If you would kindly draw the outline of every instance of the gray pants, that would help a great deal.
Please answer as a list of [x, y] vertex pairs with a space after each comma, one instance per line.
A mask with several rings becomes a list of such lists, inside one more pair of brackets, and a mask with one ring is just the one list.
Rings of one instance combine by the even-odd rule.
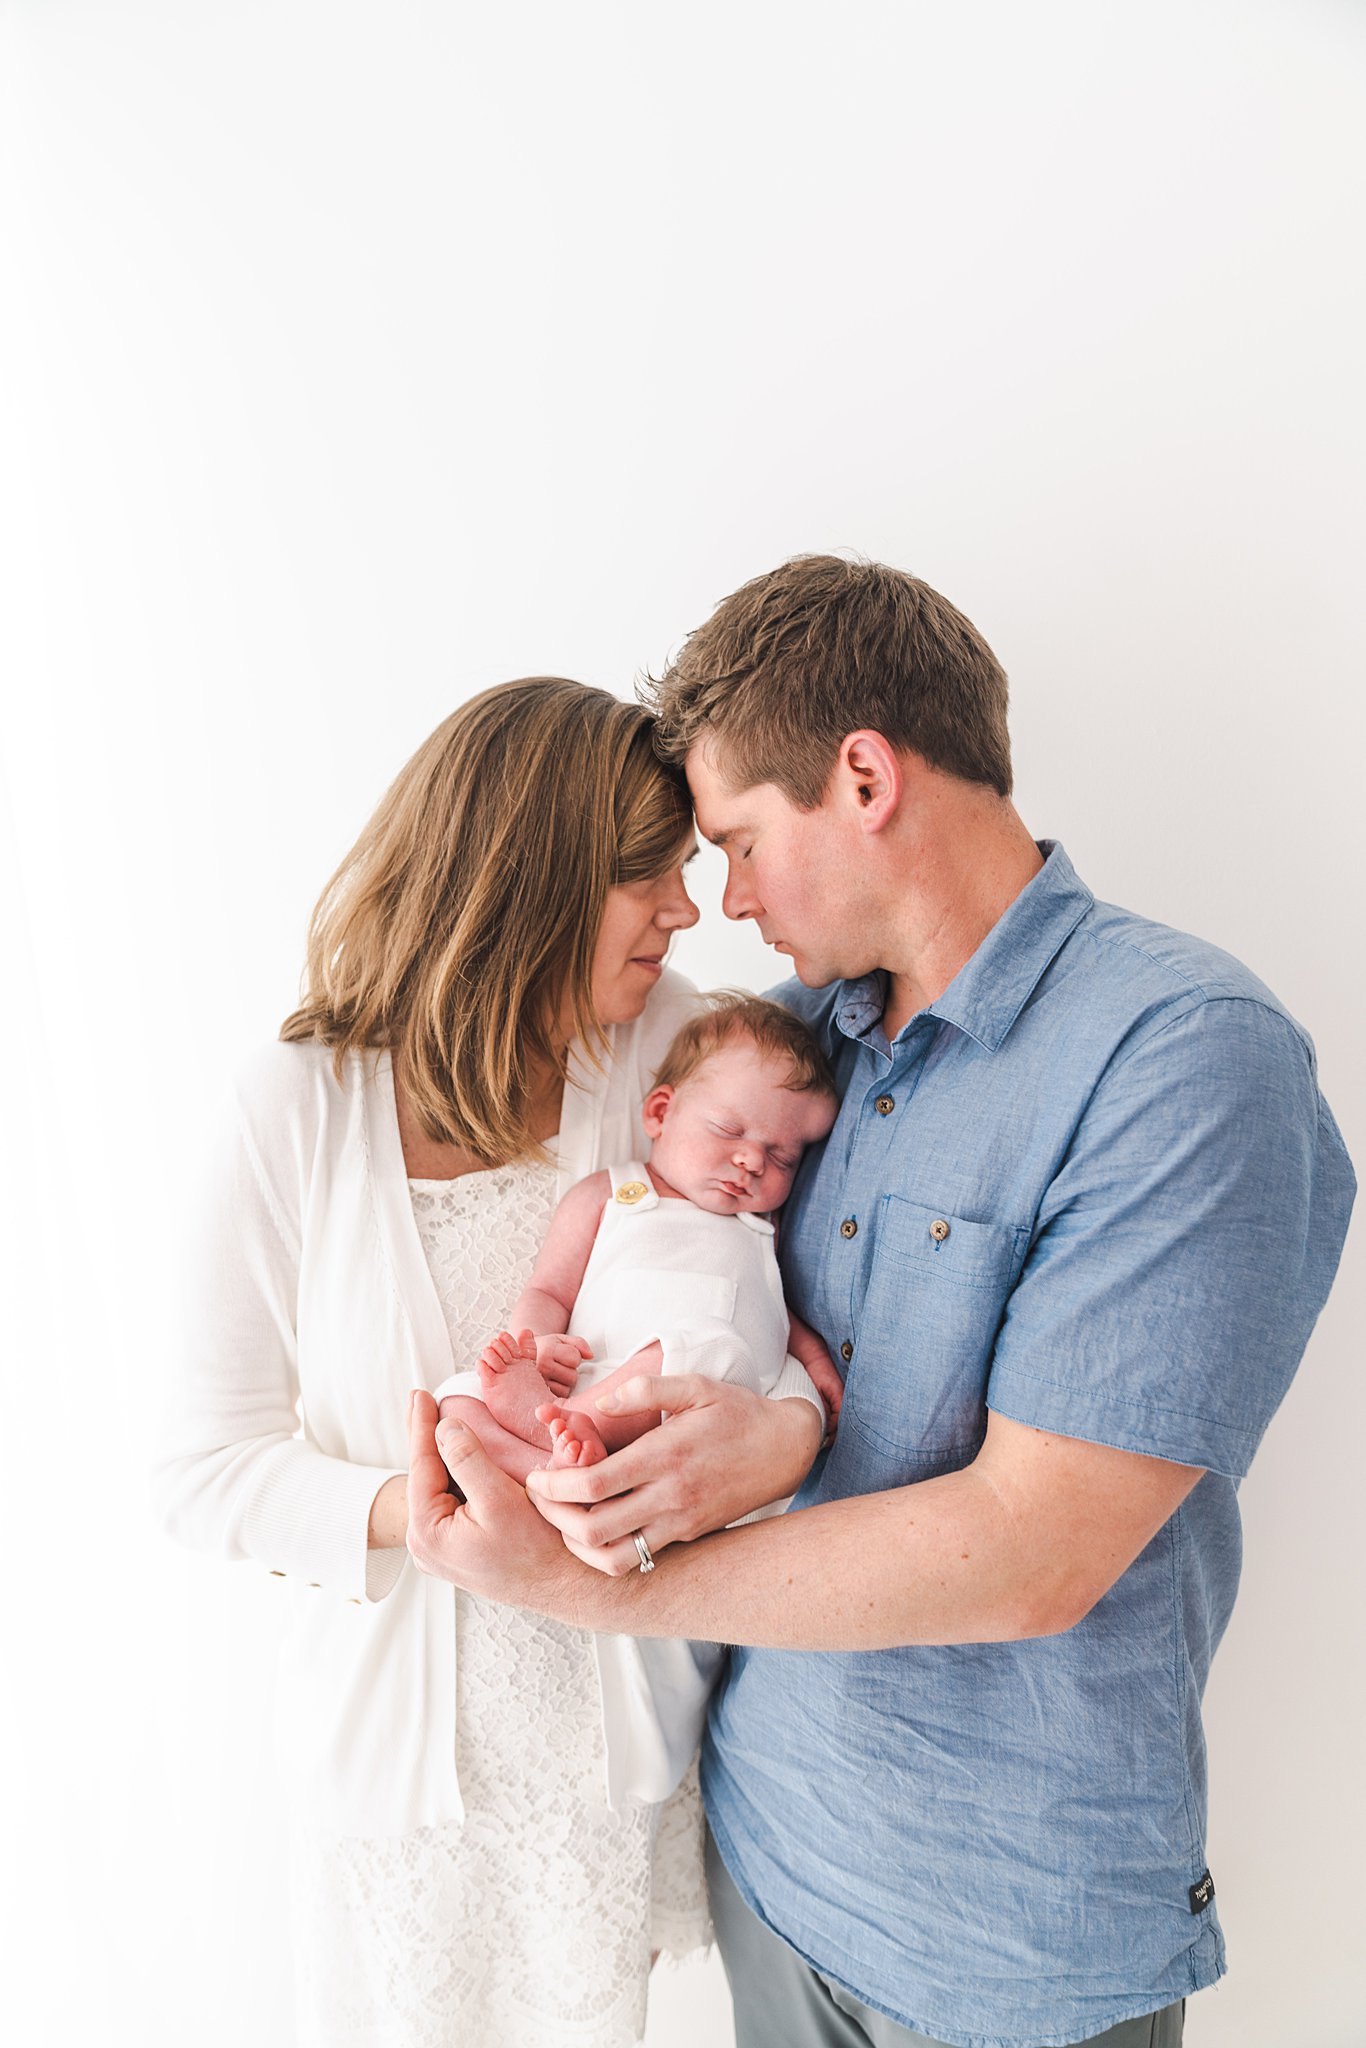
[[[945, 2046], [876, 2012], [808, 1965], [749, 1910], [728, 1874], [712, 1839], [707, 1835], [707, 1866], [712, 1916], [734, 2004], [737, 2048], [871, 2048], [941, 2048]], [[1181, 2048], [1184, 2001], [1149, 2014], [1122, 2022], [1076, 2048]]]

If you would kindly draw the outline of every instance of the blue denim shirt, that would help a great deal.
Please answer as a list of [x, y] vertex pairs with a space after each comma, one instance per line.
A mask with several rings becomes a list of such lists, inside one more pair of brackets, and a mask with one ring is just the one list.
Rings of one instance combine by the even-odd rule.
[[989, 1409], [1041, 1429], [1208, 1468], [1181, 1508], [1086, 1618], [1067, 1633], [1031, 1641], [840, 1654], [737, 1650], [713, 1705], [702, 1759], [707, 1812], [725, 1862], [751, 1907], [810, 1962], [879, 2012], [961, 2048], [1032, 2048], [1077, 2042], [1209, 1984], [1224, 1970], [1223, 1940], [1205, 1877], [1206, 1771], [1200, 1696], [1236, 1594], [1241, 1557], [1236, 1485], [1292, 1377], [1337, 1265], [1355, 1183], [1304, 1033], [1248, 970], [1212, 947], [1093, 900], [1060, 848], [1045, 846], [1046, 862], [943, 994], [887, 1044], [881, 976], [812, 992], [793, 981], [775, 993], [812, 1024], [832, 1055], [843, 1103], [829, 1140], [806, 1155], [785, 1215], [781, 1254], [789, 1299], [839, 1357], [851, 1346], [839, 1432], [792, 1507], [908, 1485], [968, 1465], [981, 1445]]

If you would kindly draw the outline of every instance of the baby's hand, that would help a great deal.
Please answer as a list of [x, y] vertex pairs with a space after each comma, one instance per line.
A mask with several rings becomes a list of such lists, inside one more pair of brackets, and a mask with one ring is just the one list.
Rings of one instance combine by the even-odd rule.
[[824, 1346], [818, 1343], [801, 1362], [827, 1409], [828, 1431], [832, 1436], [836, 1429], [844, 1392], [844, 1383]]
[[826, 1407], [828, 1434], [833, 1435], [837, 1426], [845, 1385], [820, 1336], [795, 1313], [790, 1316], [789, 1349], [802, 1364]]
[[592, 1356], [591, 1347], [581, 1339], [564, 1333], [536, 1338], [536, 1365], [550, 1391], [562, 1398], [572, 1392], [576, 1384], [581, 1364]]

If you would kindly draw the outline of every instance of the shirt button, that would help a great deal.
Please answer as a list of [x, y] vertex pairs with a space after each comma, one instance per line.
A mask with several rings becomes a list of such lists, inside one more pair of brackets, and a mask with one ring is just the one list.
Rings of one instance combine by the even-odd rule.
[[847, 1239], [851, 1239], [857, 1234], [858, 1226], [856, 1221], [852, 1218], [848, 1218], [840, 1224], [840, 1234]]
[[875, 1106], [878, 1114], [882, 1116], [890, 1115], [895, 1106], [895, 1101], [893, 1097], [886, 1095], [877, 1098]]
[[929, 1233], [934, 1241], [938, 1244], [942, 1244], [950, 1235], [950, 1225], [947, 1220], [941, 1218], [933, 1221], [929, 1227]]
[[622, 1183], [616, 1190], [615, 1199], [619, 1204], [632, 1205], [642, 1200], [649, 1191], [645, 1183], [633, 1180]]
[[853, 1352], [853, 1345], [849, 1340], [845, 1340], [839, 1347], [841, 1358], [846, 1362], [851, 1360]]

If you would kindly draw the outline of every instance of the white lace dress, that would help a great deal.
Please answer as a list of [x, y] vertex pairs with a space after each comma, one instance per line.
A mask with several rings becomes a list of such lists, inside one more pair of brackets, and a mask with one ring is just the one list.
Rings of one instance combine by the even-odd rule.
[[[667, 1805], [612, 1812], [605, 1803], [598, 1681], [591, 1636], [558, 1623], [457, 1592], [457, 1727], [452, 1731], [466, 1818], [400, 1838], [296, 1835], [292, 1862], [301, 2044], [320, 2048], [632, 2048], [642, 2035], [651, 1949], [683, 1955], [708, 1939], [696, 1770]], [[527, 1278], [554, 1209], [554, 1170], [542, 1164], [519, 1162], [452, 1181], [410, 1181], [415, 1218], [450, 1330], [455, 1360], [472, 1360], [505, 1318]]]

